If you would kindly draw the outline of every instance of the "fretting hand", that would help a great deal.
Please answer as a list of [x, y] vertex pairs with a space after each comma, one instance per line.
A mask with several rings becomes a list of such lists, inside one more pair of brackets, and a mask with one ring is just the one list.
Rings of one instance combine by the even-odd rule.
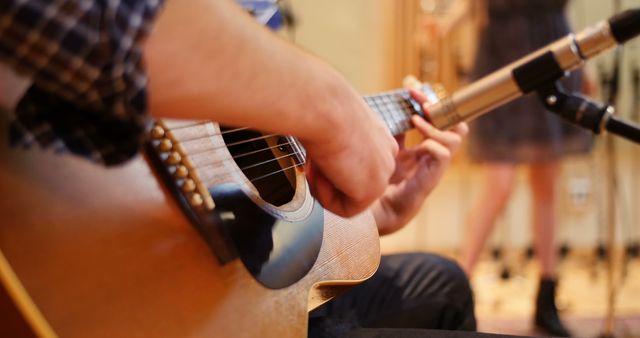
[[[420, 117], [412, 116], [412, 123], [424, 138], [420, 144], [411, 148], [404, 148], [404, 135], [396, 138], [400, 146], [400, 151], [396, 159], [396, 168], [389, 185], [382, 197], [373, 204], [372, 210], [377, 222], [380, 235], [392, 233], [402, 228], [418, 211], [424, 200], [435, 187], [442, 177], [450, 162], [453, 155], [458, 149], [468, 130], [466, 123], [460, 123], [448, 131], [439, 130]], [[411, 95], [424, 106], [427, 100], [425, 95], [412, 89]]]

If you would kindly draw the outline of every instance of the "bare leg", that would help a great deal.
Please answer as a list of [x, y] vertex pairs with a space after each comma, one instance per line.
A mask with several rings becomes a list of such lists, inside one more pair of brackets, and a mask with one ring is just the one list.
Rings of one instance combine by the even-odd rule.
[[556, 217], [555, 204], [555, 185], [559, 167], [556, 161], [535, 163], [530, 166], [530, 185], [532, 190], [534, 243], [541, 267], [541, 278], [536, 301], [535, 325], [555, 336], [567, 336], [571, 335], [560, 319], [555, 302], [556, 286], [556, 269], [555, 232]]
[[534, 234], [534, 246], [541, 265], [541, 273], [543, 278], [555, 278], [556, 274], [555, 227], [556, 222], [555, 197], [554, 191], [559, 167], [556, 161], [536, 163], [530, 166], [530, 186], [532, 190], [532, 223]]
[[486, 241], [494, 226], [496, 220], [501, 211], [504, 209], [513, 189], [516, 171], [515, 165], [511, 164], [496, 164], [485, 164], [485, 181], [479, 198], [467, 216], [466, 223], [468, 227], [466, 235], [462, 258], [461, 265], [466, 274], [470, 275], [477, 262]]

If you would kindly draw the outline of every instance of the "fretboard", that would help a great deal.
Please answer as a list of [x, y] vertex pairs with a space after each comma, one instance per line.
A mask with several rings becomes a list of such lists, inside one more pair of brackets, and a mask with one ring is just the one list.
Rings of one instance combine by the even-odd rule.
[[410, 119], [413, 114], [422, 114], [422, 110], [419, 104], [411, 98], [408, 90], [396, 90], [372, 95], [364, 96], [365, 101], [373, 110], [379, 114], [393, 135], [398, 135], [403, 133], [412, 128]]

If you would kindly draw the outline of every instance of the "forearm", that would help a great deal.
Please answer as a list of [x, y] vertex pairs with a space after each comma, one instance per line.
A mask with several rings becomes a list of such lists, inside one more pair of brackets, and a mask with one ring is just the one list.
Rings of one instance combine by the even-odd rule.
[[157, 116], [212, 120], [232, 125], [256, 127], [265, 130], [317, 139], [320, 131], [325, 132], [339, 123], [350, 107], [343, 105], [351, 102], [357, 94], [336, 71], [305, 52], [291, 45], [258, 24], [235, 4], [226, 0], [198, 0], [186, 2], [175, 0], [168, 0], [156, 23], [155, 29], [145, 47], [146, 62], [149, 75], [150, 114]]

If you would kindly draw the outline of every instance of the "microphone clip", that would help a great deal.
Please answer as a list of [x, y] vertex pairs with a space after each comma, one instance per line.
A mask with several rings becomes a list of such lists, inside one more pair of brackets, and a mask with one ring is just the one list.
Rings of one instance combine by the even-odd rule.
[[612, 115], [614, 110], [612, 106], [603, 104], [579, 94], [573, 93], [567, 93], [561, 84], [557, 82], [552, 83], [540, 86], [536, 92], [546, 109], [577, 125], [590, 130], [596, 134], [600, 134], [605, 128], [606, 120]]
[[614, 115], [615, 110], [613, 106], [595, 101], [591, 98], [575, 93], [567, 93], [564, 89], [561, 84], [556, 81], [539, 86], [535, 91], [543, 104], [549, 111], [558, 115], [570, 122], [577, 125], [590, 130], [596, 134], [600, 134], [606, 130], [612, 133], [623, 137], [640, 144], [640, 126], [632, 122], [628, 122], [619, 118]]

